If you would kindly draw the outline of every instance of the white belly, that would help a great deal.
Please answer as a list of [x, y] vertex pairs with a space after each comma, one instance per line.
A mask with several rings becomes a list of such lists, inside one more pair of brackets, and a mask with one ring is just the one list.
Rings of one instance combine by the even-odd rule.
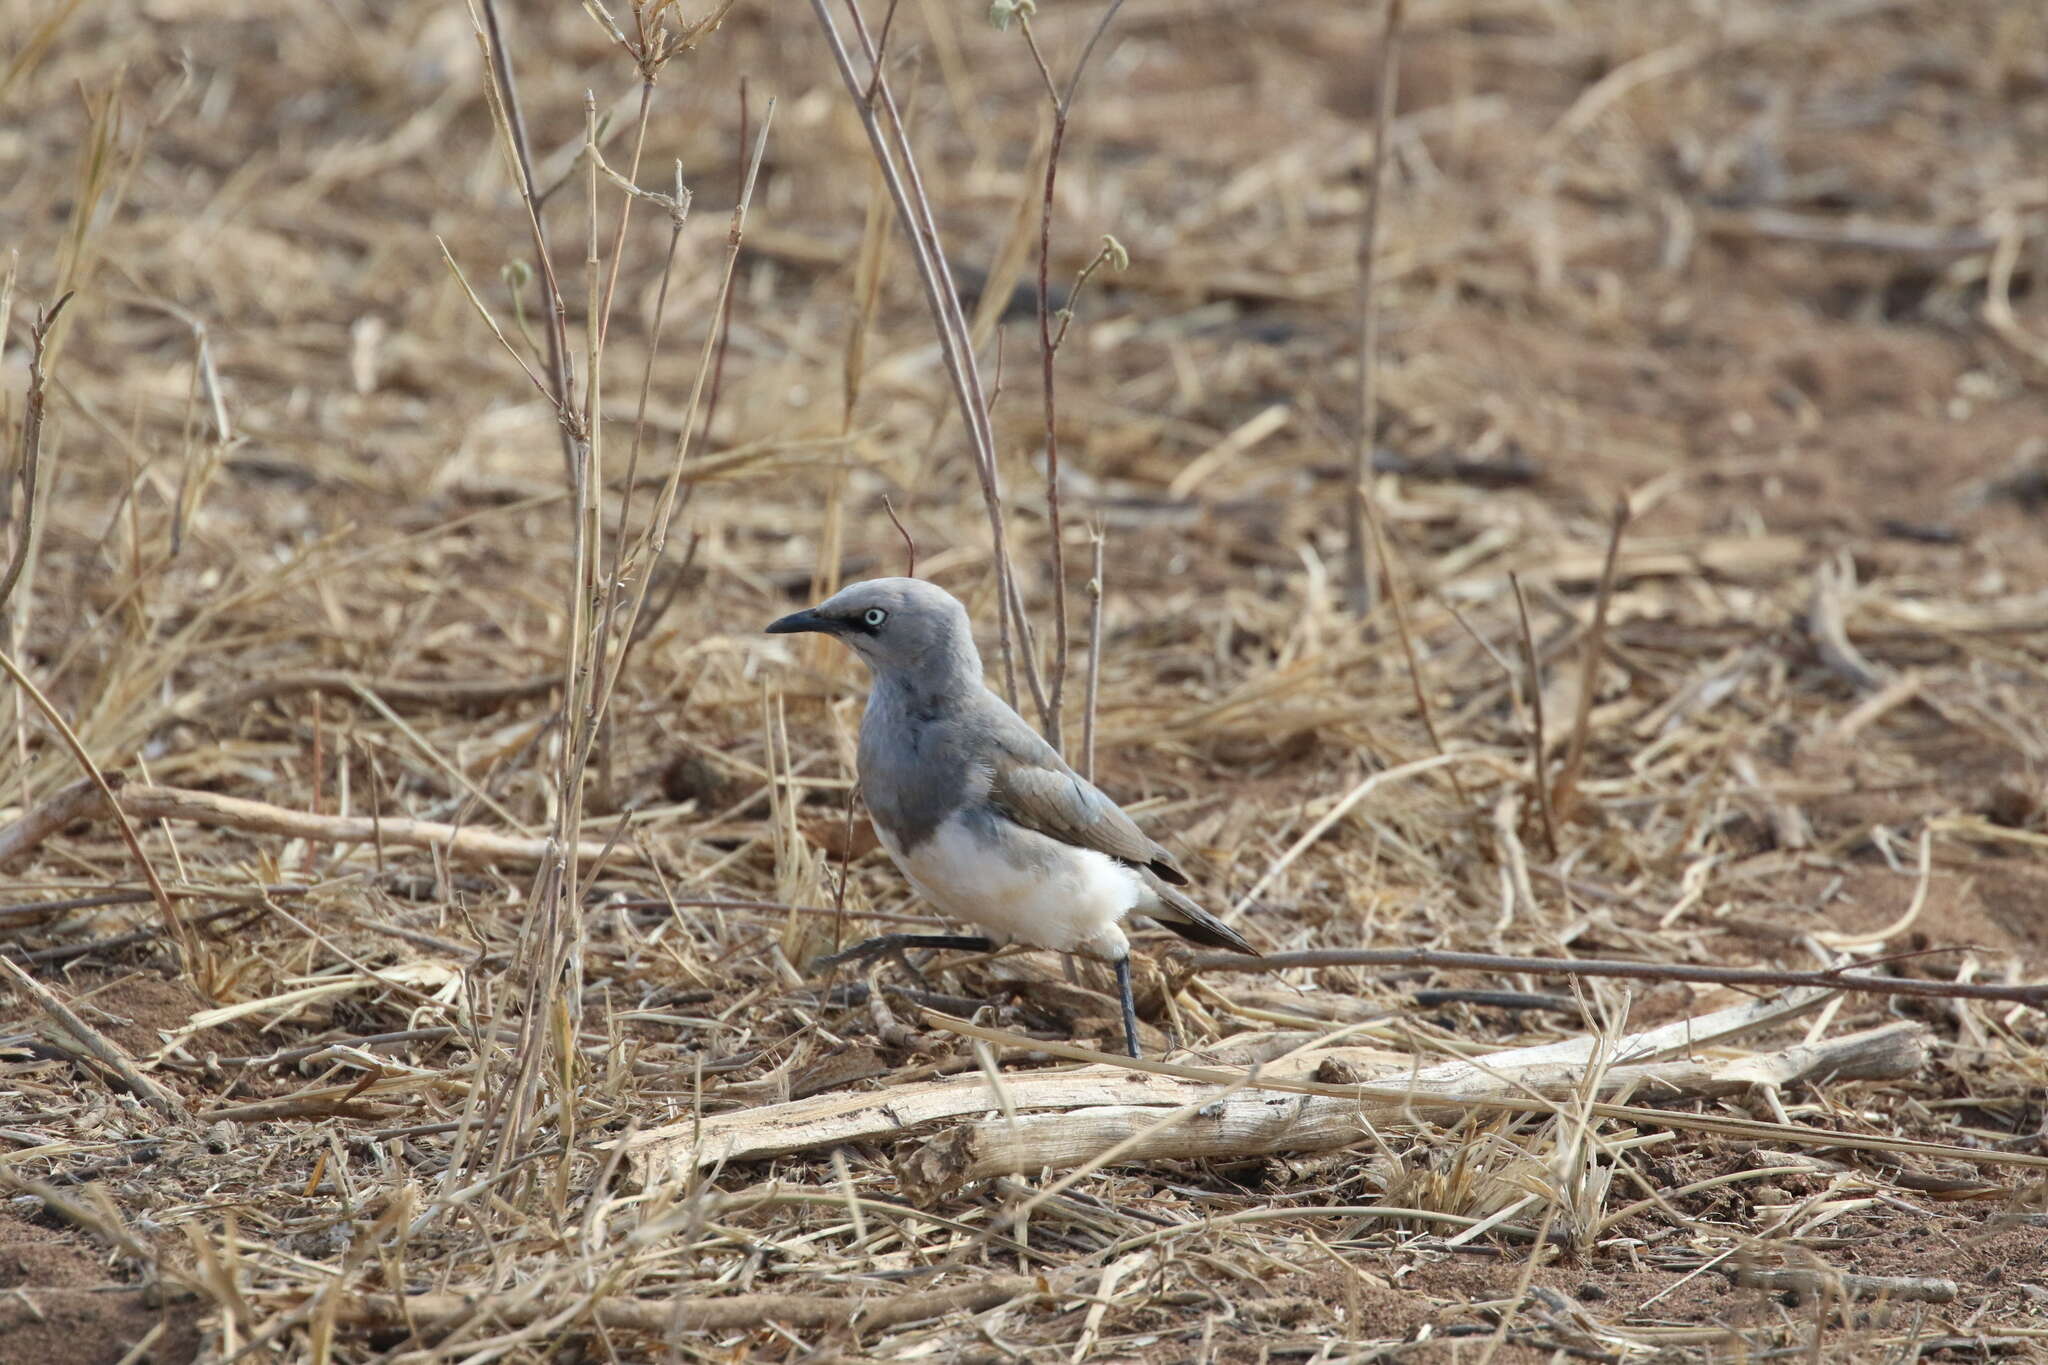
[[1129, 950], [1120, 922], [1146, 898], [1147, 887], [1135, 872], [1103, 854], [1062, 843], [1012, 826], [1002, 843], [981, 838], [970, 825], [951, 818], [915, 848], [905, 851], [891, 833], [877, 825], [878, 839], [911, 883], [933, 906], [949, 916], [975, 923], [997, 940], [1115, 960]]

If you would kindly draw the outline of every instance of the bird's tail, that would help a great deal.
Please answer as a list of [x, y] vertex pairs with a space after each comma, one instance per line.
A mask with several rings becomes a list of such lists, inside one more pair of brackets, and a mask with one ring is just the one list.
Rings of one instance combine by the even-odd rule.
[[1147, 914], [1184, 938], [1201, 945], [1228, 950], [1256, 957], [1262, 955], [1235, 930], [1218, 919], [1176, 888], [1148, 875], [1146, 879], [1155, 903], [1144, 908]]

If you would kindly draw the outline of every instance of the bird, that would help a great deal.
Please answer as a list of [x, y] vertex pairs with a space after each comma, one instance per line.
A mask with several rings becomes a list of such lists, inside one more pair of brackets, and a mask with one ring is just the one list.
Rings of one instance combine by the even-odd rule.
[[984, 952], [1012, 943], [1084, 956], [1109, 964], [1116, 976], [1128, 1055], [1140, 1057], [1126, 921], [1141, 912], [1195, 943], [1259, 957], [1251, 943], [1180, 890], [1190, 880], [1173, 853], [1147, 835], [1114, 801], [1067, 764], [1056, 750], [986, 683], [968, 612], [958, 599], [929, 580], [885, 576], [851, 584], [819, 604], [776, 619], [764, 629], [770, 634], [818, 633], [843, 642], [867, 667], [872, 677], [857, 744], [857, 779], [879, 842], [916, 892], [947, 916], [974, 924], [988, 936], [895, 934], [878, 937], [813, 964], [815, 969], [919, 946]]

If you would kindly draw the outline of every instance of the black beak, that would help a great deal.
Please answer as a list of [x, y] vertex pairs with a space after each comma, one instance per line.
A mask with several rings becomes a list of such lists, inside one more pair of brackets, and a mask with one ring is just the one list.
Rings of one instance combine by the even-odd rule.
[[805, 609], [777, 619], [765, 628], [765, 633], [774, 634], [805, 633], [834, 633], [834, 623], [813, 609]]

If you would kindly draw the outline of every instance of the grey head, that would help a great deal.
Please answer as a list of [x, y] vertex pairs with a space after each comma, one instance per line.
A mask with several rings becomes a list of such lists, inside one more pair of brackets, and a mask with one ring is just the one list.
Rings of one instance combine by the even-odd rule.
[[922, 683], [926, 686], [956, 682], [982, 683], [982, 667], [965, 607], [950, 594], [929, 581], [890, 576], [852, 584], [816, 606], [784, 616], [766, 627], [766, 633], [824, 633], [840, 640], [861, 657], [878, 680]]

